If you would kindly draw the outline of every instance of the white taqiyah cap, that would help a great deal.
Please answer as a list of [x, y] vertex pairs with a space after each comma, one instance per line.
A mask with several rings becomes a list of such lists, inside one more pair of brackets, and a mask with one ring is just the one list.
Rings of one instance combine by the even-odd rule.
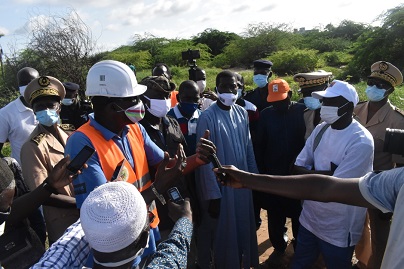
[[81, 208], [80, 213], [81, 224], [88, 242], [93, 249], [100, 252], [109, 253], [120, 250], [128, 246], [136, 240], [144, 229], [147, 219], [147, 209], [146, 204], [142, 196], [135, 186], [123, 181], [117, 181], [104, 184], [93, 190], [85, 200]]
[[319, 91], [313, 92], [311, 93], [312, 97], [319, 99], [321, 99], [325, 97], [328, 98], [340, 96], [344, 97], [346, 99], [351, 102], [356, 106], [359, 101], [359, 98], [355, 88], [350, 84], [346, 82], [338, 80], [334, 80], [324, 91]]
[[127, 65], [118, 61], [110, 60], [105, 60], [97, 63], [91, 67], [88, 73], [86, 81], [86, 95], [89, 96], [123, 97], [121, 98], [136, 96], [143, 94], [147, 88], [146, 86], [138, 84], [135, 74]]

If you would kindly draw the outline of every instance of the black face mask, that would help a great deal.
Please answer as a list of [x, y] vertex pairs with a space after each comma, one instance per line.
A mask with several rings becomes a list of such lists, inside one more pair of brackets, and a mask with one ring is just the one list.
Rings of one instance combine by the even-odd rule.
[[2, 224], [6, 221], [10, 214], [11, 210], [11, 208], [9, 208], [8, 212], [0, 212], [0, 225]]

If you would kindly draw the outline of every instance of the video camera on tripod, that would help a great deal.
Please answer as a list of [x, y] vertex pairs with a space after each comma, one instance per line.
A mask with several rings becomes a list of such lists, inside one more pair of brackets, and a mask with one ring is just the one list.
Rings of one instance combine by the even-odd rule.
[[195, 81], [196, 83], [196, 70], [197, 66], [196, 63], [196, 59], [199, 59], [200, 57], [200, 51], [198, 50], [194, 50], [188, 49], [187, 51], [183, 51], [182, 54], [182, 58], [183, 60], [187, 60], [189, 67], [189, 79]]

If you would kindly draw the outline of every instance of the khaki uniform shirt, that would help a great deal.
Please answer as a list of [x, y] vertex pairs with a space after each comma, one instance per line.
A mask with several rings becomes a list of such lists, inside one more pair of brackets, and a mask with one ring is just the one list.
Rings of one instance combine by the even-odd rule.
[[404, 115], [399, 111], [388, 101], [384, 106], [379, 109], [371, 119], [367, 123], [368, 110], [368, 106], [369, 102], [362, 102], [357, 105], [354, 110], [358, 120], [373, 136], [375, 149], [374, 152], [374, 159], [373, 170], [387, 170], [395, 167], [395, 163], [404, 163], [404, 157], [397, 155], [393, 155], [387, 152], [383, 152], [385, 137], [386, 128], [399, 129], [404, 129]]
[[[21, 150], [21, 165], [24, 179], [31, 190], [33, 190], [43, 182], [56, 164], [64, 157], [64, 149], [68, 135], [58, 126], [58, 130], [63, 144], [43, 127], [41, 124], [38, 124], [27, 140], [24, 144]], [[50, 206], [43, 206], [48, 235], [50, 241], [55, 241], [63, 234], [66, 229], [79, 218], [79, 211], [75, 208], [62, 208]], [[73, 184], [69, 184], [63, 188], [58, 189], [59, 195], [66, 195], [74, 198]]]

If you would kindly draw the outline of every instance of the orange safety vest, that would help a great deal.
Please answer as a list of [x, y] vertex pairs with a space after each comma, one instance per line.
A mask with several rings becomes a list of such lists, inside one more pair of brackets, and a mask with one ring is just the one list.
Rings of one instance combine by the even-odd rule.
[[[81, 132], [89, 138], [93, 145], [97, 153], [101, 167], [107, 180], [110, 181], [118, 164], [123, 160], [124, 170], [124, 174], [127, 174], [125, 181], [134, 185], [141, 192], [149, 188], [152, 183], [150, 177], [147, 159], [144, 147], [144, 141], [143, 136], [138, 124], [134, 124], [126, 125], [130, 128], [127, 134], [128, 140], [131, 148], [135, 169], [133, 169], [123, 153], [113, 140], [106, 141], [101, 132], [97, 130], [87, 122], [78, 129], [77, 131]], [[149, 206], [149, 211], [152, 211], [155, 216], [154, 221], [149, 225], [153, 228], [157, 227], [159, 220], [156, 206], [154, 200]]]

